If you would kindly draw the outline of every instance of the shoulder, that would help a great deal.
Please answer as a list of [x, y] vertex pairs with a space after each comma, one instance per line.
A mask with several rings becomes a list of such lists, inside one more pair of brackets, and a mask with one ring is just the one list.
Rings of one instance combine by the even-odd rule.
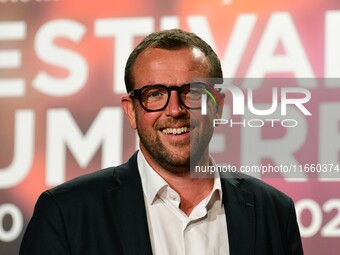
[[49, 211], [49, 214], [55, 215], [55, 218], [58, 214], [75, 215], [81, 215], [81, 211], [93, 211], [100, 206], [103, 206], [103, 201], [107, 200], [108, 193], [112, 189], [113, 175], [115, 171], [114, 166], [106, 169], [101, 170], [75, 178], [53, 188], [47, 190], [40, 195], [35, 207], [35, 211]]
[[85, 196], [83, 195], [91, 196], [91, 194], [96, 194], [104, 192], [112, 188], [114, 171], [115, 171], [115, 167], [111, 167], [105, 169], [99, 170], [95, 172], [74, 178], [62, 184], [48, 190], [46, 192], [52, 196], [56, 197], [60, 197], [66, 194], [68, 197], [77, 196]]
[[66, 196], [67, 198], [76, 197], [82, 197], [86, 196], [88, 199], [92, 197], [96, 198], [98, 195], [102, 194], [109, 192], [119, 185], [123, 185], [133, 179], [139, 176], [136, 160], [136, 152], [129, 160], [129, 161], [121, 165], [113, 167], [109, 167], [98, 171], [75, 178], [55, 187], [48, 190], [46, 192], [54, 197], [61, 197]]

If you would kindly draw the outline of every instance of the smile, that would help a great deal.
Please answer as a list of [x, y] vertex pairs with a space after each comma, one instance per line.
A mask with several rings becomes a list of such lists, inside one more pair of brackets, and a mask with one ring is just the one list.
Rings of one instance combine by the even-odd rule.
[[188, 127], [183, 127], [179, 128], [166, 128], [161, 131], [165, 134], [171, 134], [178, 135], [183, 133], [187, 133], [190, 132], [190, 128]]

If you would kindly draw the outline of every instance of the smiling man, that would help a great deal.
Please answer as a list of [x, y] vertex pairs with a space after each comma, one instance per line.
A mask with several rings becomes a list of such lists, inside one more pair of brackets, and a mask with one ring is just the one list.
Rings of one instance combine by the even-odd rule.
[[76, 255], [97, 254], [203, 254], [269, 254], [303, 254], [293, 201], [284, 194], [256, 179], [234, 173], [226, 178], [222, 178], [217, 174], [204, 176], [204, 178], [192, 178], [189, 171], [193, 165], [209, 166], [215, 165], [214, 161], [209, 155], [209, 144], [213, 131], [213, 119], [221, 116], [221, 104], [214, 104], [209, 99], [206, 116], [200, 113], [202, 95], [209, 91], [211, 95], [219, 95], [211, 86], [192, 80], [223, 77], [219, 59], [210, 46], [194, 34], [175, 29], [154, 33], [145, 38], [130, 55], [125, 70], [125, 81], [128, 94], [122, 97], [122, 107], [132, 128], [137, 130], [140, 140], [140, 150], [136, 152], [126, 164], [106, 169], [77, 178], [43, 193], [36, 204], [35, 210], [22, 242], [20, 254]]

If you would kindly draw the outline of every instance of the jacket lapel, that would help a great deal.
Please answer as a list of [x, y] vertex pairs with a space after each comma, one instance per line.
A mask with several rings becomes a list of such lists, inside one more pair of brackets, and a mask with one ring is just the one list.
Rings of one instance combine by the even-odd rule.
[[152, 254], [151, 244], [150, 241], [143, 192], [142, 185], [137, 166], [136, 153], [135, 153], [126, 164], [115, 168], [113, 175], [114, 183], [113, 189], [110, 192], [110, 197], [112, 205], [112, 211], [114, 223], [123, 248], [123, 254], [127, 254], [132, 255], [136, 254], [147, 255]]
[[[132, 255], [136, 254], [145, 255], [151, 255], [152, 251], [148, 227], [142, 186], [137, 165], [137, 153], [135, 153], [126, 164], [115, 168], [113, 175], [113, 189], [109, 192], [112, 208], [112, 213], [115, 226], [123, 248], [123, 254]], [[225, 209], [227, 222], [230, 255], [241, 255], [245, 254], [249, 255], [254, 254], [255, 248], [255, 206], [254, 195], [241, 187], [243, 178], [231, 177], [221, 178], [223, 194], [223, 201]]]
[[243, 179], [244, 178], [232, 177], [221, 178], [223, 194], [223, 201], [225, 208], [227, 223], [230, 255], [241, 255], [245, 254], [249, 255], [254, 254], [255, 250], [255, 206], [254, 195], [240, 187]]

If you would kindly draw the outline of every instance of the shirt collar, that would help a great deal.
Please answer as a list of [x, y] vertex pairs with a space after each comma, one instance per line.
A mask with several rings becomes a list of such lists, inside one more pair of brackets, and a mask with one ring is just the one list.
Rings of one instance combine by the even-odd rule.
[[[220, 176], [218, 171], [215, 171], [214, 174], [214, 186], [213, 186], [211, 194], [213, 198], [214, 193], [218, 192], [217, 193], [217, 196], [219, 196], [215, 199], [218, 199], [222, 201], [222, 189]], [[212, 166], [217, 166], [217, 165], [214, 159], [210, 156], [209, 157], [209, 165]]]
[[[146, 160], [142, 152], [138, 151], [137, 160], [139, 172], [141, 177], [144, 194], [147, 200], [150, 205], [154, 203], [162, 193], [165, 193], [167, 189], [171, 189], [172, 192], [176, 193], [176, 191], [172, 190], [168, 183], [152, 168]], [[222, 193], [221, 182], [220, 177], [217, 170], [214, 175], [214, 184], [211, 192], [208, 197], [204, 201], [205, 206], [208, 210], [216, 200], [220, 201], [222, 207]], [[216, 165], [214, 159], [209, 155], [209, 165]]]
[[139, 150], [137, 157], [138, 168], [139, 170], [142, 181], [143, 190], [146, 197], [148, 203], [151, 204], [157, 199], [157, 194], [161, 191], [169, 187], [168, 183], [154, 170], [153, 169], [146, 160], [142, 152], [140, 151]]

